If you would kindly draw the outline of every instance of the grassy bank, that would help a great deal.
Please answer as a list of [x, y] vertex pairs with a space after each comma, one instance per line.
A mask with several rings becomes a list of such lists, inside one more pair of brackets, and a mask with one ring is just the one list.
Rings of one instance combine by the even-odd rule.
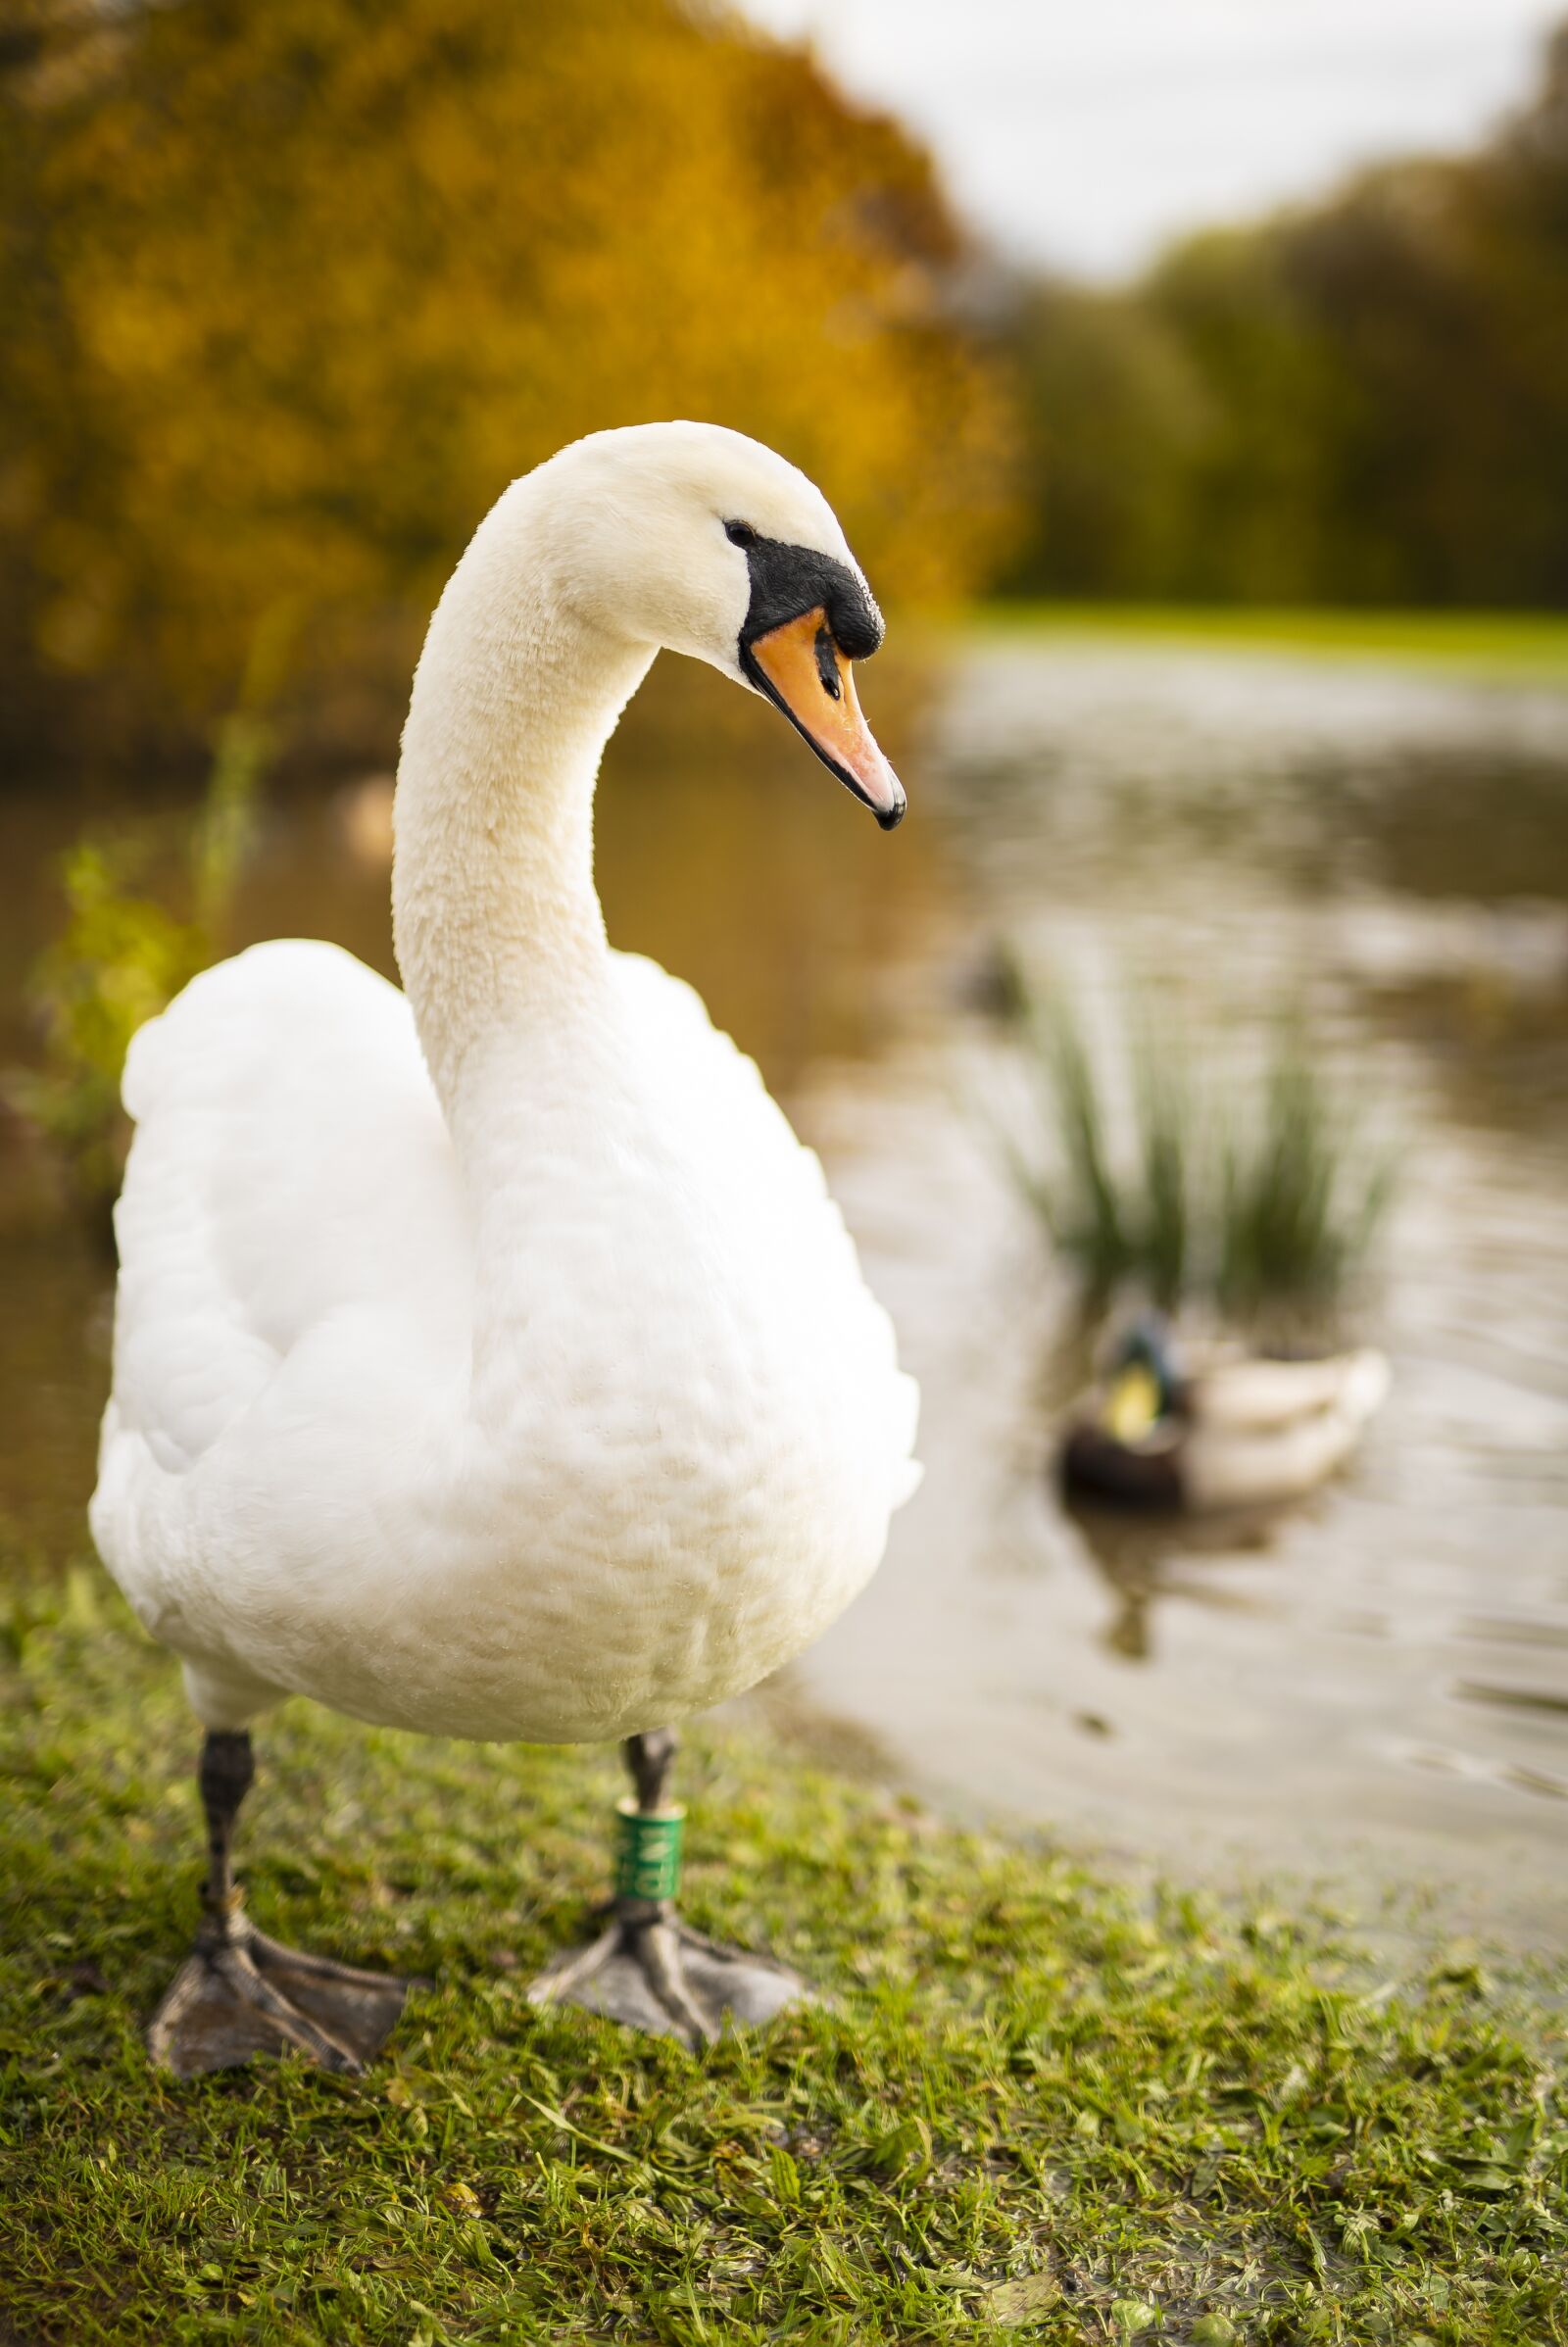
[[1251, 650], [1415, 665], [1502, 682], [1534, 681], [1568, 686], [1568, 614], [1426, 611], [1020, 602], [986, 605], [969, 613], [966, 625], [983, 635], [1091, 636], [1131, 643], [1180, 643], [1225, 650]]
[[1504, 2026], [1477, 1970], [1459, 1961], [1401, 1990], [1371, 1982], [1306, 1923], [1277, 1913], [1226, 1918], [1195, 1896], [1143, 1905], [1047, 1851], [962, 1835], [897, 1799], [782, 1766], [760, 1746], [701, 1736], [684, 1773], [694, 1816], [688, 1907], [707, 1929], [775, 1946], [835, 1990], [839, 2004], [699, 2057], [524, 2002], [528, 1973], [581, 1924], [602, 1880], [614, 1758], [563, 1750], [477, 1751], [349, 1727], [299, 1703], [266, 1726], [242, 1847], [255, 1914], [286, 1938], [429, 1978], [371, 2075], [343, 2082], [292, 2062], [181, 2086], [146, 2069], [137, 2027], [183, 1950], [198, 1860], [189, 1731], [170, 1665], [138, 1638], [99, 1576], [89, 1566], [0, 1602], [0, 2336], [14, 2342], [845, 2342], [963, 2339], [1437, 2342], [1439, 2347], [1568, 2341], [1559, 2281], [1568, 2234], [1568, 2132], [1557, 2025], [1525, 2011]]

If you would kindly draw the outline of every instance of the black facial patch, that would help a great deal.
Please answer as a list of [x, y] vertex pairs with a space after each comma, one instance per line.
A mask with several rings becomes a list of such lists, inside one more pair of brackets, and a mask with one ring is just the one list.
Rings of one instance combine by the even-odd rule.
[[820, 552], [758, 536], [744, 545], [751, 578], [751, 600], [740, 637], [743, 667], [752, 674], [746, 656], [751, 645], [776, 627], [821, 607], [834, 642], [848, 659], [862, 660], [877, 652], [886, 630], [879, 609], [862, 580], [845, 564]]
[[880, 611], [862, 580], [845, 564], [823, 553], [759, 537], [732, 520], [724, 525], [732, 543], [745, 548], [751, 578], [751, 600], [737, 649], [742, 672], [760, 694], [778, 708], [830, 771], [862, 803], [871, 807], [882, 829], [893, 829], [905, 813], [903, 799], [892, 811], [876, 808], [858, 779], [813, 734], [760, 667], [752, 647], [773, 630], [819, 609], [826, 614], [813, 643], [817, 673], [825, 693], [836, 702], [842, 694], [834, 647], [849, 659], [866, 659], [878, 649], [886, 631]]

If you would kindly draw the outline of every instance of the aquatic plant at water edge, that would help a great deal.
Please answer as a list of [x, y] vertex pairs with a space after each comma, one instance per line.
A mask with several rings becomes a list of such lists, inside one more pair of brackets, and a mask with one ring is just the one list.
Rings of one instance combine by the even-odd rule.
[[113, 1196], [123, 1160], [126, 1128], [120, 1100], [121, 1074], [131, 1038], [212, 956], [204, 932], [138, 888], [150, 860], [148, 840], [91, 835], [78, 840], [62, 858], [61, 877], [67, 907], [65, 926], [37, 963], [29, 992], [44, 1042], [40, 1068], [8, 1070], [5, 1087], [9, 1100], [49, 1144], [78, 1200], [88, 1206]]
[[1001, 1120], [1004, 1154], [1016, 1185], [1096, 1305], [1134, 1289], [1164, 1308], [1203, 1296], [1241, 1316], [1325, 1316], [1339, 1302], [1365, 1257], [1390, 1201], [1393, 1169], [1367, 1147], [1350, 1104], [1325, 1074], [1320, 1050], [1300, 1014], [1279, 1020], [1261, 1083], [1204, 1063], [1170, 1018], [1137, 1002], [1113, 1045], [1096, 1050], [1080, 1003], [1063, 984], [1037, 991], [1020, 979], [1011, 1029], [1029, 1104], [1027, 1117]]
[[1282, 1028], [1265, 1079], [1260, 1108], [1232, 1126], [1222, 1144], [1215, 1283], [1220, 1297], [1231, 1309], [1251, 1310], [1275, 1297], [1330, 1298], [1339, 1293], [1362, 1258], [1390, 1200], [1393, 1168], [1386, 1158], [1365, 1164], [1345, 1103], [1333, 1097], [1302, 1029], [1294, 1022]]
[[28, 996], [41, 1039], [40, 1064], [4, 1073], [4, 1096], [46, 1142], [77, 1202], [90, 1213], [104, 1209], [118, 1189], [128, 1137], [119, 1093], [126, 1053], [134, 1032], [218, 956], [239, 876], [254, 834], [258, 795], [275, 752], [274, 732], [259, 706], [275, 686], [288, 627], [281, 622], [258, 634], [239, 705], [220, 722], [208, 784], [198, 812], [171, 857], [162, 826], [87, 832], [68, 850], [60, 864], [67, 918], [33, 970]]

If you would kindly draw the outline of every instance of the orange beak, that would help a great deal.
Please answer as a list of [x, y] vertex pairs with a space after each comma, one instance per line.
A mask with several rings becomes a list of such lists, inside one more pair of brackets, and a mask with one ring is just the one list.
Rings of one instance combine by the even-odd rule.
[[906, 793], [871, 733], [858, 705], [851, 664], [836, 645], [820, 606], [761, 635], [746, 647], [754, 681], [776, 703], [831, 771], [872, 809], [884, 830], [896, 827], [906, 811]]

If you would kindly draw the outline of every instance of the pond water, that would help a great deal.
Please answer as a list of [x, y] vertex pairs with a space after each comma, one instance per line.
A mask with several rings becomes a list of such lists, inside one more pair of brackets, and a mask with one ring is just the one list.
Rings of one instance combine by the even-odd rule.
[[[599, 861], [612, 933], [695, 980], [818, 1146], [923, 1392], [924, 1481], [871, 1590], [788, 1677], [776, 1699], [820, 1734], [870, 1737], [893, 1770], [951, 1800], [1026, 1815], [1190, 1874], [1301, 1868], [1360, 1883], [1439, 1884], [1448, 1917], [1481, 1933], [1541, 1947], [1568, 1919], [1568, 696], [1363, 663], [1001, 634], [942, 645], [868, 695], [911, 793], [909, 822], [884, 840], [768, 720], [709, 677], [660, 678], [614, 743], [602, 796]], [[1285, 1003], [1306, 1002], [1327, 1053], [1397, 1161], [1396, 1202], [1358, 1315], [1395, 1363], [1392, 1398], [1347, 1473], [1281, 1516], [1121, 1527], [1066, 1513], [1048, 1477], [1052, 1425], [1084, 1370], [1072, 1287], [1010, 1192], [977, 1108], [1003, 1052], [976, 980], [1000, 934], [1035, 968], [1069, 972], [1093, 1009], [1133, 979], [1169, 1018], [1243, 1064]], [[23, 1545], [78, 1549], [106, 1355], [108, 1269], [50, 1204], [37, 1170], [13, 1131], [0, 1172], [0, 1480]], [[352, 792], [277, 798], [247, 873], [233, 940], [282, 931], [332, 935], [387, 968], [386, 876]], [[48, 861], [87, 807], [56, 787], [0, 806], [6, 1000], [51, 918]], [[3, 1056], [26, 1047], [11, 1011]]]

